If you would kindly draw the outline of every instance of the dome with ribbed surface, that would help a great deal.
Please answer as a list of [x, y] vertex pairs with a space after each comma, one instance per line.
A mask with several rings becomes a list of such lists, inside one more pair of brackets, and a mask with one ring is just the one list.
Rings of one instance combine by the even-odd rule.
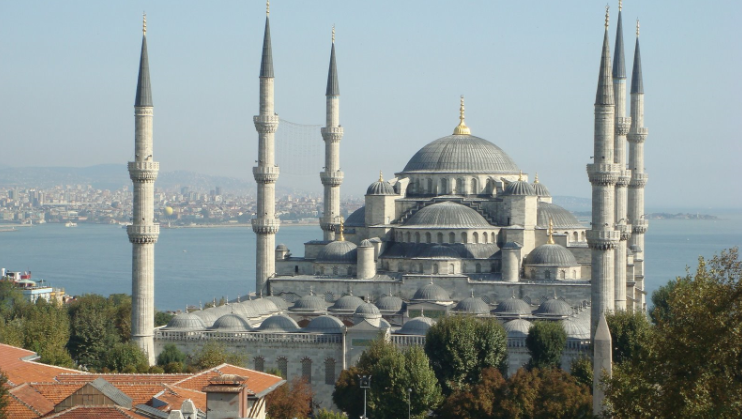
[[388, 182], [379, 180], [371, 184], [367, 189], [367, 195], [396, 195], [393, 186]]
[[573, 308], [567, 303], [561, 299], [550, 298], [540, 305], [538, 309], [533, 313], [541, 316], [557, 316], [559, 317], [572, 315], [574, 312]]
[[356, 308], [366, 303], [362, 299], [351, 294], [349, 295], [345, 295], [338, 299], [329, 309], [331, 311], [348, 311], [355, 312]]
[[279, 310], [283, 311], [288, 309], [288, 302], [282, 298], [281, 297], [270, 295], [272, 296], [263, 297], [268, 300], [269, 300], [274, 303]]
[[411, 319], [404, 324], [403, 327], [396, 332], [398, 334], [408, 335], [425, 336], [430, 328], [434, 323], [433, 319], [426, 317], [422, 316]]
[[586, 228], [577, 219], [573, 214], [560, 206], [552, 203], [544, 202], [538, 202], [537, 211], [537, 224], [539, 227], [548, 228], [550, 218], [553, 222], [553, 226], [558, 229], [563, 228]]
[[438, 229], [453, 228], [465, 228], [492, 227], [483, 216], [473, 209], [464, 205], [452, 202], [441, 202], [424, 207], [418, 211], [403, 224], [406, 226], [424, 228], [434, 228]]
[[201, 318], [204, 323], [207, 327], [210, 327], [217, 320], [219, 316], [214, 313], [214, 312], [207, 309], [208, 310], [202, 310], [193, 312], [193, 315], [194, 314]]
[[288, 250], [287, 246], [284, 244], [279, 244], [276, 248], [276, 250], [280, 250], [284, 251]]
[[263, 298], [258, 298], [250, 301], [257, 312], [261, 315], [266, 315], [276, 313], [280, 311], [279, 309], [271, 300]]
[[518, 180], [520, 181], [509, 182], [505, 188], [504, 193], [506, 195], [529, 196], [533, 196], [537, 195], [532, 185], [525, 181]]
[[500, 148], [487, 140], [471, 135], [451, 135], [436, 140], [428, 144], [418, 151], [409, 161], [402, 172], [411, 173], [417, 172], [428, 173], [515, 174], [520, 170], [512, 159]]
[[433, 301], [450, 301], [450, 297], [447, 291], [441, 287], [433, 283], [429, 283], [418, 289], [414, 295], [412, 300]]
[[343, 333], [345, 326], [338, 318], [331, 316], [326, 315], [313, 318], [303, 330], [304, 332], [311, 333], [317, 333], [338, 334]]
[[566, 333], [568, 338], [581, 339], [590, 339], [589, 329], [584, 325], [573, 319], [569, 318], [560, 321]]
[[527, 256], [526, 265], [539, 265], [562, 266], [577, 266], [578, 264], [572, 252], [560, 245], [554, 244], [545, 244], [536, 248]]
[[369, 240], [367, 239], [365, 239], [360, 242], [358, 247], [361, 248], [372, 248], [373, 246], [372, 242]]
[[211, 329], [218, 331], [239, 332], [253, 331], [246, 319], [236, 314], [226, 314], [217, 319]]
[[530, 328], [532, 324], [528, 321], [521, 319], [516, 319], [505, 323], [504, 326], [505, 329], [509, 338], [523, 338], [527, 337]]
[[365, 226], [365, 206], [362, 206], [349, 215], [347, 219], [345, 220], [344, 225], [347, 227], [361, 227]]
[[230, 304], [231, 309], [232, 307], [232, 312], [241, 315], [246, 318], [253, 318], [260, 317], [260, 313], [256, 310], [253, 304], [249, 301], [244, 301], [246, 302], [234, 303]]
[[513, 297], [511, 297], [500, 302], [493, 312], [503, 315], [531, 315], [531, 308], [529, 304], [523, 300]]
[[202, 318], [193, 313], [181, 313], [174, 316], [168, 323], [166, 327], [167, 330], [180, 331], [192, 331], [205, 330], [207, 327]]
[[458, 312], [472, 314], [490, 314], [490, 306], [479, 297], [469, 297], [460, 301], [456, 306], [454, 310]]
[[402, 310], [404, 306], [404, 301], [400, 298], [396, 296], [389, 295], [381, 297], [377, 300], [376, 305], [381, 311], [398, 312]]
[[378, 308], [374, 304], [370, 303], [363, 303], [357, 307], [354, 313], [355, 315], [360, 316], [366, 318], [377, 318], [382, 316]]
[[262, 332], [275, 333], [285, 333], [296, 332], [300, 330], [300, 328], [296, 322], [288, 316], [284, 315], [273, 315], [262, 322], [258, 330]]
[[536, 195], [546, 197], [551, 197], [551, 195], [547, 187], [543, 184], [539, 182], [536, 182], [532, 185], [536, 194]]
[[311, 312], [315, 313], [322, 312], [326, 312], [327, 308], [327, 305], [324, 299], [318, 296], [312, 295], [306, 295], [297, 300], [294, 305], [289, 309], [292, 311]]
[[354, 243], [346, 241], [333, 241], [322, 248], [322, 249], [318, 254], [316, 258], [316, 262], [323, 263], [356, 263], [357, 259], [357, 247]]

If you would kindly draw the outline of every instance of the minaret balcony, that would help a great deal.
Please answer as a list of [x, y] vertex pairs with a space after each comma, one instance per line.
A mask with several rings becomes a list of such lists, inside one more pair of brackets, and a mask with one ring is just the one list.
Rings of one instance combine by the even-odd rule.
[[632, 227], [633, 225], [633, 233], [640, 234], [644, 234], [647, 232], [648, 228], [648, 222], [647, 220], [642, 218], [642, 219], [633, 222]]
[[627, 138], [629, 142], [636, 143], [642, 143], [645, 141], [648, 134], [648, 128], [644, 127], [635, 127], [630, 133], [629, 131]]
[[631, 180], [631, 170], [622, 170], [619, 175], [617, 181], [616, 186], [623, 187], [624, 187], [628, 186]]
[[326, 186], [339, 186], [342, 184], [344, 177], [344, 173], [340, 170], [333, 172], [326, 173], [328, 172], [320, 172], [320, 176], [322, 184]]
[[635, 188], [641, 188], [645, 187], [649, 177], [647, 173], [641, 172], [642, 173], [633, 172], [629, 186]]
[[134, 244], [151, 244], [156, 243], [160, 232], [160, 228], [159, 224], [153, 224], [151, 225], [131, 225], [127, 226], [127, 232], [130, 242]]
[[343, 135], [343, 129], [342, 125], [337, 127], [321, 127], [321, 133], [324, 141], [334, 142], [338, 142], [342, 139]]
[[619, 175], [621, 172], [621, 165], [615, 164], [596, 163], [587, 165], [587, 171], [590, 183], [602, 185], [614, 185], [618, 180]]
[[618, 224], [615, 229], [619, 232], [621, 241], [625, 241], [629, 239], [631, 235], [632, 229], [632, 225], [630, 224]]
[[615, 124], [615, 134], [621, 136], [626, 136], [629, 132], [631, 125], [631, 117], [617, 117]]
[[253, 231], [257, 234], [276, 234], [280, 227], [280, 220], [276, 218], [266, 218], [262, 217], [260, 218], [255, 218], [251, 219], [251, 223]]
[[591, 249], [602, 250], [609, 250], [614, 248], [620, 240], [620, 232], [615, 230], [587, 230], [586, 235], [588, 244]]
[[137, 182], [153, 182], [156, 180], [159, 170], [159, 162], [149, 161], [136, 161], [132, 162], [128, 162], [128, 170], [132, 181]]
[[270, 116], [266, 115], [258, 115], [253, 117], [254, 122], [256, 129], [259, 133], [275, 133], [278, 127], [280, 119], [278, 115], [274, 115]]
[[279, 177], [280, 171], [278, 166], [258, 166], [252, 168], [254, 178], [256, 182], [265, 184], [268, 183], [275, 183]]

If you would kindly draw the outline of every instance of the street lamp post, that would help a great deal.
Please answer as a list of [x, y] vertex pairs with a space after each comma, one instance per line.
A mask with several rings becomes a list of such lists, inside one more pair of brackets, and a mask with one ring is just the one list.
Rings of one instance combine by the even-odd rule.
[[360, 386], [360, 388], [364, 389], [364, 410], [363, 415], [360, 419], [368, 419], [366, 415], [367, 399], [367, 390], [370, 389], [371, 383], [371, 375], [365, 376], [359, 376]]
[[408, 388], [408, 419], [412, 418], [411, 417], [411, 398], [412, 388]]

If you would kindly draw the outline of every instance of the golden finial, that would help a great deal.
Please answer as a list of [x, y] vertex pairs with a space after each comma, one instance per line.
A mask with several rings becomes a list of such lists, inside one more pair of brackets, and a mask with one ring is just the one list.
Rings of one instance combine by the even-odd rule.
[[147, 29], [146, 17], [146, 13], [144, 12], [143, 12], [143, 35], [147, 36], [146, 35]]
[[609, 27], [609, 6], [607, 3], [606, 7], [605, 24], [606, 31]]
[[640, 32], [640, 23], [638, 18], [637, 17], [636, 26], [636, 35], [638, 39]]
[[332, 30], [332, 42], [334, 45], [335, 41], [335, 26], [333, 23]]
[[455, 135], [469, 135], [472, 133], [465, 123], [465, 110], [464, 97], [462, 94], [460, 101], [460, 123], [455, 129], [453, 133]]
[[521, 169], [519, 176], [518, 181], [523, 181], [523, 174]]
[[266, 16], [269, 17], [270, 11], [270, 0], [266, 0]]
[[345, 241], [344, 236], [344, 223], [341, 221], [339, 226], [338, 235], [337, 241]]
[[538, 176], [538, 172], [535, 173], [534, 184], [538, 184], [539, 182]]
[[618, 2], [619, 8], [619, 12], [622, 11], [622, 0], [619, 0], [619, 4]]
[[553, 220], [550, 216], [549, 220], [548, 239], [547, 244], [555, 244], [554, 240], [553, 239]]
[[377, 181], [381, 182], [385, 181], [383, 179], [383, 174], [381, 170], [380, 169], [379, 176], [379, 180]]

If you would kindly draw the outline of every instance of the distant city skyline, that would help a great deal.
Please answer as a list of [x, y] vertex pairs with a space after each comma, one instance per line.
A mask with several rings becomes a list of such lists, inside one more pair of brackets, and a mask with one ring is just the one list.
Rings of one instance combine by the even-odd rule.
[[[337, 28], [337, 57], [341, 96], [340, 121], [346, 131], [340, 153], [345, 178], [340, 195], [362, 195], [381, 169], [387, 178], [402, 170], [410, 157], [431, 140], [450, 134], [458, 121], [458, 95], [466, 96], [467, 122], [473, 133], [501, 146], [532, 179], [537, 171], [542, 182], [562, 195], [590, 197], [590, 186], [584, 169], [592, 153], [592, 120], [604, 10], [601, 3], [586, 1], [535, 4], [496, 2], [306, 2], [278, 0], [270, 4], [276, 86], [276, 110], [282, 119], [308, 125], [324, 125], [324, 94], [332, 24]], [[250, 179], [258, 144], [251, 117], [258, 113], [258, 73], [266, 4], [262, 1], [205, 3], [185, 1], [79, 2], [71, 4], [33, 2], [5, 2], [0, 15], [0, 53], [6, 60], [0, 71], [1, 135], [5, 166], [88, 166], [113, 163], [125, 165], [132, 157], [132, 120], [143, 9], [148, 15], [148, 43], [155, 115], [154, 151], [163, 171], [186, 170], [205, 174]], [[737, 22], [742, 15], [742, 3], [732, 1], [653, 3], [633, 1], [623, 2], [627, 68], [633, 59], [635, 18], [640, 18], [648, 136], [646, 148], [647, 206], [742, 207], [742, 197], [726, 186], [740, 177], [742, 84], [737, 74], [742, 63]], [[315, 191], [321, 190], [319, 174], [325, 164], [320, 157], [309, 183]], [[613, 50], [618, 1], [611, 5], [611, 46]], [[279, 186], [289, 186], [290, 179], [279, 179]], [[316, 132], [317, 147], [322, 147], [322, 137]]]

